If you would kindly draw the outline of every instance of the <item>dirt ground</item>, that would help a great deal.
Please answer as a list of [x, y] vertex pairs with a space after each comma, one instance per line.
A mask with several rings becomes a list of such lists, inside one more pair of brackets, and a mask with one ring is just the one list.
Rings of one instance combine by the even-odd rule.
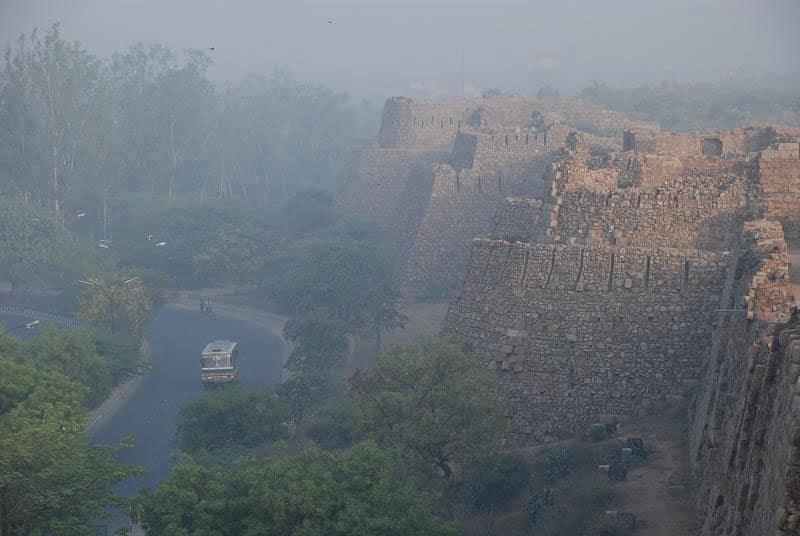
[[686, 429], [687, 423], [684, 408], [678, 407], [622, 425], [619, 436], [641, 437], [650, 452], [647, 462], [631, 470], [626, 481], [615, 483], [614, 487], [624, 511], [633, 513], [641, 524], [637, 526], [636, 534], [643, 536], [692, 536], [697, 534], [697, 514], [694, 504], [694, 491], [691, 483]]

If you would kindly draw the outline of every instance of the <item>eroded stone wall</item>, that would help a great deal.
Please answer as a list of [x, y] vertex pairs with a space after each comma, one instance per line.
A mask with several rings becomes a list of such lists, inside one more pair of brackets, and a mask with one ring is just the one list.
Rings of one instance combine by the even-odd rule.
[[762, 220], [745, 225], [744, 239], [736, 263], [735, 274], [724, 294], [712, 348], [700, 390], [690, 417], [690, 449], [692, 465], [699, 485], [698, 499], [703, 535], [737, 535], [748, 536], [800, 534], [800, 399], [797, 380], [800, 375], [800, 325], [795, 317], [789, 283], [788, 260], [780, 223]]
[[509, 401], [513, 409], [510, 440], [515, 442], [577, 431], [600, 418], [623, 418], [638, 414], [669, 395], [680, 395], [686, 386], [695, 383], [703, 354], [710, 346], [712, 327], [708, 320], [715, 314], [731, 253], [652, 248], [533, 244], [481, 238], [475, 240], [461, 290], [448, 310], [445, 331], [464, 337], [500, 374], [498, 396]]

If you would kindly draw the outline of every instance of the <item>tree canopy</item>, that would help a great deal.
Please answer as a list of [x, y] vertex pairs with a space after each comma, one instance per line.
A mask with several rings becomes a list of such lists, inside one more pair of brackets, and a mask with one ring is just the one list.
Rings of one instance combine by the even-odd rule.
[[405, 536], [455, 535], [456, 531], [432, 515], [426, 495], [400, 474], [396, 458], [370, 444], [362, 444], [347, 452], [328, 452], [312, 449], [282, 459], [242, 460], [233, 468], [204, 467], [188, 461], [175, 467], [169, 477], [151, 493], [146, 493], [135, 501], [138, 516], [149, 535], [212, 535], [251, 536], [290, 535], [371, 536], [375, 534]]
[[189, 453], [195, 453], [228, 447], [254, 447], [262, 443], [282, 438], [286, 435], [290, 412], [289, 405], [274, 394], [271, 389], [247, 390], [235, 383], [204, 392], [198, 399], [182, 408], [178, 420], [176, 432], [176, 444], [182, 450]]
[[136, 469], [117, 463], [112, 456], [114, 449], [104, 446], [90, 446], [88, 436], [83, 430], [87, 415], [83, 402], [86, 397], [87, 388], [55, 370], [29, 360], [19, 360], [7, 352], [13, 344], [3, 344], [0, 358], [0, 435], [0, 534], [84, 534], [94, 517], [103, 513], [103, 507], [116, 501], [110, 485], [138, 473]]
[[459, 343], [448, 339], [429, 339], [420, 343], [395, 345], [380, 354], [375, 367], [351, 378], [349, 393], [356, 423], [361, 432], [381, 444], [397, 448], [412, 462], [423, 468], [436, 465], [446, 477], [451, 474], [450, 464], [453, 459], [466, 460], [498, 443], [504, 426], [503, 407], [491, 394], [495, 383], [493, 372], [482, 366], [477, 356], [467, 353]]

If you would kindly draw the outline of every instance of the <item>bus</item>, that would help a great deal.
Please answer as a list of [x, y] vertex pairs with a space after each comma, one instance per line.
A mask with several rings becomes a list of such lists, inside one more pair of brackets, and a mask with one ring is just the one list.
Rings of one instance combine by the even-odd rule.
[[216, 340], [207, 344], [202, 353], [201, 362], [201, 376], [202, 382], [205, 388], [233, 381], [238, 378], [238, 343], [234, 341], [224, 340]]

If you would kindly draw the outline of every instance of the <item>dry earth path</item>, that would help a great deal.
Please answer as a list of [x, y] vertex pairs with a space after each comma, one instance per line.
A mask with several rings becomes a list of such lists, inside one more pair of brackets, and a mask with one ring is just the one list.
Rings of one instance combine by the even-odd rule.
[[679, 407], [623, 425], [621, 435], [631, 437], [641, 437], [650, 452], [647, 462], [631, 470], [626, 481], [614, 484], [624, 511], [633, 513], [641, 523], [636, 532], [637, 536], [693, 536], [697, 534], [697, 514], [694, 504], [694, 490], [691, 483], [688, 448], [686, 438], [686, 414]]

